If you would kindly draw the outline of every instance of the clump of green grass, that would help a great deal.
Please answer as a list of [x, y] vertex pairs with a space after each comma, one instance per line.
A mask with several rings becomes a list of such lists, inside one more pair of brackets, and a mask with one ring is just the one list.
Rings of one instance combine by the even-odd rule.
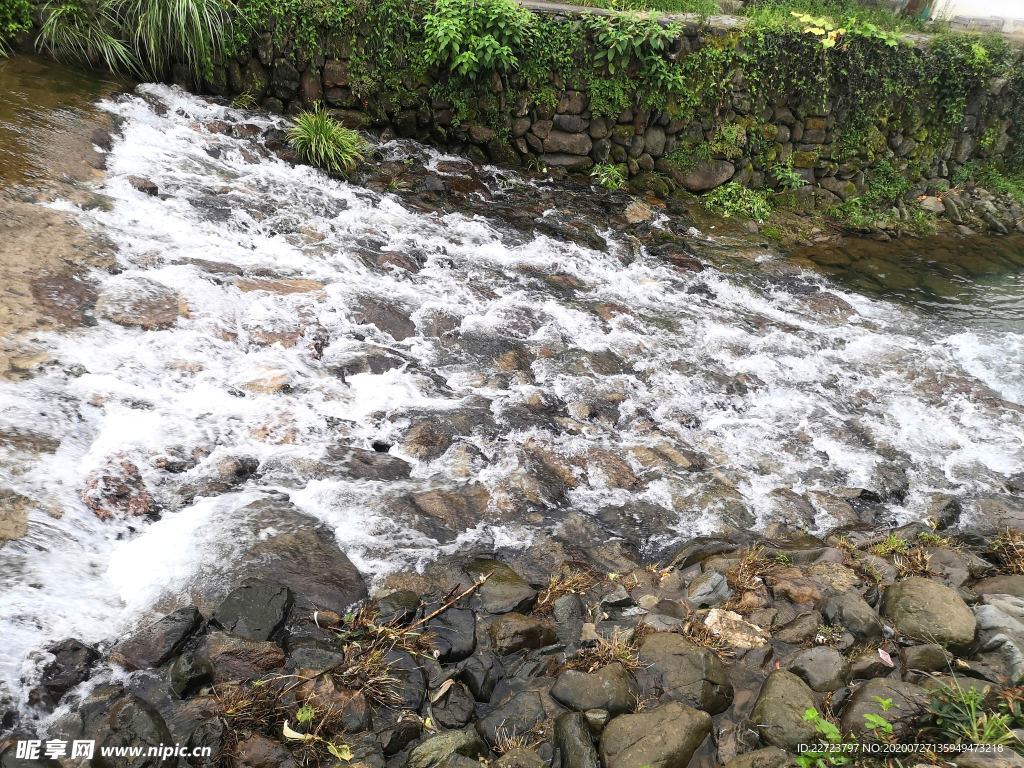
[[141, 74], [143, 69], [137, 53], [125, 37], [117, 10], [111, 2], [62, 2], [58, 0], [52, 0], [39, 7], [43, 23], [36, 42], [36, 49], [46, 51], [56, 59], [91, 67], [102, 65], [112, 72], [124, 72], [132, 74]]
[[324, 170], [342, 173], [350, 172], [355, 169], [357, 162], [363, 160], [366, 142], [356, 131], [346, 128], [336, 121], [322, 105], [318, 104], [312, 110], [303, 112], [297, 116], [295, 123], [289, 133], [289, 139], [300, 159]]
[[707, 210], [719, 213], [727, 217], [735, 215], [749, 218], [762, 222], [770, 216], [773, 208], [772, 204], [771, 193], [766, 191], [749, 189], [736, 182], [729, 182], [702, 196], [702, 203]]
[[591, 177], [601, 186], [607, 189], [618, 190], [625, 188], [627, 181], [627, 177], [618, 166], [611, 164], [602, 164], [594, 167], [591, 172]]

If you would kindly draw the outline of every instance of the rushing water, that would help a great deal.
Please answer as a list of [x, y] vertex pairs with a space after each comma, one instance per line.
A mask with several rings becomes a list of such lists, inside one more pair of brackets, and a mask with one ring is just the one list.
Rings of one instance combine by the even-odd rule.
[[[271, 124], [157, 85], [145, 93], [101, 104], [124, 120], [98, 191], [110, 204], [76, 212], [83, 225], [102, 232], [118, 247], [119, 272], [92, 275], [106, 297], [155, 287], [176, 296], [183, 315], [168, 329], [145, 331], [101, 319], [93, 325], [39, 338], [53, 360], [29, 380], [0, 384], [0, 431], [24, 436], [0, 445], [0, 484], [34, 501], [27, 536], [0, 547], [0, 677], [18, 692], [32, 652], [49, 639], [74, 636], [93, 643], [113, 636], [151, 607], [185, 597], [195, 569], [229, 555], [236, 539], [259, 534], [232, 524], [231, 512], [268, 491], [286, 492], [299, 507], [335, 528], [339, 543], [370, 581], [474, 542], [483, 546], [527, 546], [536, 530], [554, 531], [582, 515], [601, 536], [635, 539], [652, 556], [672, 543], [728, 524], [743, 528], [776, 522], [825, 528], [834, 523], [825, 492], [906, 484], [874, 518], [878, 525], [920, 516], [936, 490], [967, 497], [1002, 491], [1004, 477], [1024, 467], [1024, 336], [1012, 312], [1003, 325], [896, 300], [841, 280], [830, 288], [822, 276], [797, 270], [766, 250], [742, 268], [685, 274], [609, 232], [605, 251], [510, 227], [500, 217], [410, 210], [397, 196], [361, 188], [254, 153], [250, 142], [203, 129], [212, 120]], [[134, 464], [162, 512], [160, 517], [101, 520], [82, 500], [91, 479], [124, 460]], [[386, 450], [413, 463], [411, 478], [392, 481], [357, 479], [331, 470], [327, 450], [340, 445]], [[508, 176], [485, 192], [498, 205], [514, 192], [558, 214], [559, 187]], [[407, 431], [423, 421], [445, 427], [453, 445], [437, 458], [410, 456]], [[399, 339], [358, 319], [353, 310], [372, 299], [410, 312], [414, 327], [394, 326]], [[387, 146], [391, 159], [421, 162], [452, 183], [460, 179], [458, 165], [409, 144]], [[425, 526], [408, 510], [410, 494], [449, 489], [442, 525]], [[190, 496], [238, 456], [259, 464], [244, 484]], [[418, 272], [379, 269], [367, 256], [384, 252], [404, 254], [423, 264]], [[999, 278], [1008, 306], [1023, 301], [1018, 271]], [[159, 197], [132, 188], [130, 175], [154, 180]], [[565, 470], [556, 484], [536, 457]], [[991, 295], [976, 281], [971, 307]]]

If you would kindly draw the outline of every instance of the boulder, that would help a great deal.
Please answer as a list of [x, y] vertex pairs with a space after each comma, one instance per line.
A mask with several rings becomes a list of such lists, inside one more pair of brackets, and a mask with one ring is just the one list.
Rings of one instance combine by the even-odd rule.
[[504, 676], [504, 672], [500, 662], [492, 653], [486, 652], [468, 658], [458, 664], [458, 675], [477, 702], [485, 702], [489, 701], [496, 685]]
[[787, 644], [801, 645], [811, 640], [818, 633], [818, 627], [822, 624], [823, 618], [816, 610], [799, 615], [778, 629], [775, 633], [775, 638]]
[[544, 760], [533, 750], [522, 748], [517, 748], [511, 750], [503, 755], [496, 761], [492, 765], [496, 768], [550, 768], [549, 762]]
[[172, 612], [153, 623], [135, 632], [130, 636], [116, 644], [108, 654], [108, 660], [131, 670], [137, 670], [161, 666], [174, 657], [186, 642], [201, 626], [203, 617], [195, 606], [188, 606]]
[[724, 764], [723, 768], [781, 768], [790, 764], [792, 757], [778, 747], [768, 747], [743, 754], [733, 758]]
[[274, 669], [282, 668], [285, 663], [285, 655], [279, 646], [272, 642], [251, 640], [222, 632], [214, 632], [204, 637], [197, 649], [197, 653], [209, 661], [213, 668], [215, 682], [257, 679]]
[[386, 302], [368, 297], [364, 297], [357, 300], [351, 310], [353, 321], [359, 324], [372, 325], [389, 334], [398, 342], [415, 335], [415, 326], [408, 313]]
[[883, 624], [875, 612], [858, 593], [851, 591], [827, 596], [817, 603], [816, 609], [826, 624], [845, 628], [856, 640], [866, 643], [876, 643], [881, 641], [883, 636]]
[[100, 659], [100, 654], [94, 649], [74, 639], [67, 639], [47, 648], [47, 652], [54, 655], [54, 659], [43, 667], [39, 682], [29, 693], [29, 703], [33, 706], [53, 709], [67, 692], [90, 677], [94, 664]]
[[571, 710], [580, 711], [599, 709], [606, 710], [613, 717], [629, 712], [634, 704], [634, 683], [628, 671], [620, 663], [615, 663], [589, 674], [573, 670], [568, 670], [560, 674], [550, 692], [551, 697]]
[[735, 173], [736, 169], [733, 164], [723, 160], [703, 160], [687, 173], [676, 171], [672, 173], [673, 178], [688, 191], [694, 193], [709, 191], [729, 181]]
[[401, 706], [405, 709], [418, 710], [422, 705], [426, 694], [427, 680], [424, 670], [412, 655], [404, 651], [395, 649], [389, 652], [384, 658], [384, 662], [389, 668], [389, 675], [396, 680], [393, 686], [395, 692], [402, 702]]
[[413, 621], [418, 612], [421, 601], [417, 593], [410, 590], [399, 590], [379, 600], [377, 607], [379, 621], [385, 624], [393, 624], [399, 626], [404, 626]]
[[[98, 768], [155, 768], [163, 762], [163, 757], [148, 755], [149, 748], [172, 745], [174, 741], [163, 719], [153, 706], [136, 696], [127, 696], [114, 704], [104, 720], [96, 737], [97, 747], [93, 763]], [[143, 747], [142, 754], [136, 757], [118, 756], [106, 756], [104, 752], [125, 747], [137, 747]]]
[[696, 606], [714, 606], [726, 601], [732, 596], [732, 591], [729, 586], [725, 575], [717, 571], [709, 571], [700, 575], [689, 584], [687, 590], [687, 599]]
[[837, 690], [849, 682], [851, 673], [850, 665], [839, 652], [829, 646], [816, 646], [797, 654], [790, 662], [788, 667], [790, 671], [805, 681], [813, 691], [824, 692]]
[[1024, 575], [1012, 574], [1006, 574], [983, 579], [970, 587], [977, 595], [1009, 595], [1020, 598], [1024, 598]]
[[900, 654], [903, 664], [907, 669], [925, 672], [942, 672], [949, 671], [954, 660], [954, 656], [944, 649], [940, 644], [926, 644], [902, 648]]
[[474, 561], [467, 569], [467, 573], [473, 576], [492, 574], [476, 593], [476, 598], [485, 612], [496, 615], [512, 612], [529, 613], [536, 602], [537, 592], [518, 574], [508, 566], [494, 560], [480, 558]]
[[449, 686], [439, 695], [433, 694], [431, 708], [434, 719], [441, 728], [448, 729], [463, 728], [471, 721], [475, 714], [475, 699], [463, 683], [455, 682]]
[[579, 712], [566, 712], [557, 717], [554, 725], [555, 739], [561, 758], [561, 768], [600, 768], [597, 752], [593, 744], [586, 718]]
[[287, 587], [279, 584], [258, 579], [246, 579], [240, 586], [233, 590], [217, 608], [211, 618], [211, 624], [233, 634], [255, 640], [268, 640], [285, 621], [293, 601], [293, 595]]
[[254, 733], [239, 741], [234, 751], [231, 762], [235, 768], [292, 768], [296, 765], [285, 747], [260, 734]]
[[939, 644], [945, 647], [965, 647], [974, 640], [977, 623], [974, 614], [959, 595], [950, 588], [931, 580], [920, 578], [910, 578], [888, 587], [883, 594], [879, 605], [880, 613], [893, 622], [899, 632], [918, 639]]
[[[866, 682], [855, 691], [846, 705], [840, 720], [841, 729], [846, 734], [852, 734], [863, 740], [874, 741], [874, 733], [869, 727], [864, 715], [872, 714], [884, 717], [893, 727], [893, 736], [897, 743], [907, 743], [912, 737], [917, 720], [929, 699], [927, 691], [919, 686], [897, 680], [887, 679], [874, 679]], [[892, 707], [884, 711], [880, 700], [891, 700]]]
[[571, 133], [557, 129], [552, 129], [544, 140], [543, 145], [545, 153], [562, 153], [581, 156], [589, 154], [593, 146], [591, 138], [586, 133]]
[[551, 628], [534, 619], [515, 613], [509, 613], [500, 617], [488, 626], [488, 631], [495, 653], [502, 656], [524, 649], [537, 649], [553, 644], [558, 639]]
[[[439, 654], [437, 658], [442, 663], [453, 663], [468, 658], [476, 649], [476, 619], [472, 610], [451, 608], [428, 622], [426, 627], [433, 636], [430, 641]], [[424, 608], [425, 614], [430, 615], [440, 606], [432, 603]]]
[[762, 737], [765, 742], [790, 752], [796, 752], [798, 745], [813, 743], [817, 734], [813, 724], [804, 720], [805, 711], [815, 708], [815, 700], [813, 692], [804, 681], [789, 671], [775, 670], [766, 678], [756, 701], [751, 718], [758, 726], [762, 726]]
[[494, 747], [500, 735], [504, 735], [508, 737], [523, 736], [530, 733], [536, 726], [547, 719], [540, 695], [535, 691], [523, 691], [476, 722], [475, 727], [477, 731], [489, 747]]
[[602, 733], [600, 743], [600, 755], [604, 768], [686, 768], [694, 753], [711, 731], [712, 720], [709, 714], [677, 702], [671, 702], [649, 711], [617, 717], [611, 720]]
[[1015, 685], [1024, 679], [1024, 598], [1007, 595], [984, 595], [974, 610], [977, 623], [977, 635], [981, 651], [973, 658], [998, 670]]
[[[328, 448], [328, 456], [339, 469], [354, 478], [371, 480], [390, 481], [405, 479], [409, 477], [411, 470], [411, 465], [399, 458], [386, 453], [349, 447], [338, 447]], [[374, 361], [372, 358], [368, 365], [369, 369], [373, 371]]]
[[192, 695], [201, 688], [214, 682], [214, 671], [212, 665], [206, 658], [190, 651], [186, 651], [175, 659], [168, 671], [168, 683], [171, 690], [180, 698], [186, 698]]
[[714, 714], [721, 713], [729, 707], [733, 698], [733, 687], [719, 658], [709, 649], [699, 647], [679, 634], [668, 632], [659, 632], [646, 637], [640, 648], [640, 660], [661, 690], [664, 699], [682, 702]]
[[487, 756], [488, 749], [474, 729], [441, 732], [428, 737], [411, 750], [406, 764], [407, 768], [435, 768], [454, 756], [460, 756], [474, 760]]

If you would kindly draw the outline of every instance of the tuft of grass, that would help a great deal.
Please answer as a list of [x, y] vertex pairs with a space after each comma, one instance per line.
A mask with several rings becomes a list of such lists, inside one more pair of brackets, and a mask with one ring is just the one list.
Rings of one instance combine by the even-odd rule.
[[527, 748], [528, 743], [528, 733], [518, 733], [514, 727], [499, 726], [496, 730], [493, 751], [499, 755], [503, 755], [513, 750]]
[[930, 566], [931, 556], [919, 545], [905, 553], [893, 555], [893, 562], [903, 577], [913, 576], [922, 577], [927, 577], [936, 573]]
[[595, 573], [589, 566], [573, 564], [563, 564], [561, 571], [556, 575], [550, 578], [548, 587], [540, 593], [533, 612], [540, 613], [549, 613], [552, 609], [555, 601], [563, 595], [572, 593], [582, 594], [588, 591], [597, 581], [597, 577]]
[[231, 106], [236, 109], [247, 110], [254, 110], [258, 108], [259, 104], [254, 95], [248, 91], [244, 91], [236, 96], [231, 102]]
[[890, 533], [881, 541], [871, 547], [869, 551], [873, 554], [880, 557], [885, 557], [895, 554], [903, 554], [909, 551], [909, 541], [900, 537], [894, 533]]
[[962, 687], [954, 676], [952, 685], [947, 685], [937, 691], [933, 699], [926, 707], [927, 719], [942, 739], [954, 744], [976, 745], [980, 744], [1008, 746], [1017, 743], [1011, 728], [1011, 714], [995, 712], [993, 707], [987, 706], [988, 692], [971, 686]]
[[125, 21], [125, 29], [135, 42], [135, 50], [148, 64], [150, 71], [158, 75], [167, 73], [173, 61], [178, 60], [192, 63], [194, 70], [201, 74], [209, 74], [212, 70], [213, 59], [223, 48], [231, 29], [231, 20], [226, 3], [222, 0], [115, 0], [119, 17]]
[[597, 670], [614, 663], [619, 663], [626, 669], [630, 671], [640, 668], [639, 652], [633, 640], [627, 640], [623, 634], [615, 633], [611, 639], [600, 639], [596, 645], [583, 649], [580, 654], [566, 663], [565, 668], [591, 673]]
[[773, 197], [771, 192], [760, 190], [753, 190], [743, 186], [739, 183], [731, 181], [702, 196], [701, 201], [707, 211], [715, 212], [727, 217], [735, 215], [748, 218], [762, 222], [771, 215], [773, 207]]
[[679, 632], [696, 645], [712, 650], [719, 658], [724, 659], [734, 657], [735, 653], [725, 641], [705, 624], [697, 619], [692, 619], [682, 624]]
[[628, 179], [619, 166], [612, 164], [601, 164], [594, 167], [591, 172], [591, 177], [602, 187], [612, 190], [620, 190], [626, 187]]
[[318, 103], [313, 110], [303, 112], [297, 116], [295, 123], [289, 133], [289, 139], [301, 160], [324, 170], [342, 173], [350, 172], [355, 169], [357, 162], [363, 160], [367, 144], [356, 131], [346, 128], [336, 121], [324, 107]]
[[45, 51], [55, 59], [88, 67], [104, 66], [112, 72], [124, 72], [137, 75], [143, 74], [143, 68], [136, 51], [125, 38], [117, 8], [111, 2], [86, 0], [78, 1], [49, 0], [40, 6], [40, 15], [43, 21], [36, 43], [37, 50]]
[[1008, 527], [998, 535], [991, 548], [1006, 569], [1015, 574], [1024, 574], [1024, 534], [1019, 530]]
[[836, 625], [819, 625], [813, 639], [814, 645], [826, 645], [833, 646], [841, 640], [846, 632], [844, 627]]

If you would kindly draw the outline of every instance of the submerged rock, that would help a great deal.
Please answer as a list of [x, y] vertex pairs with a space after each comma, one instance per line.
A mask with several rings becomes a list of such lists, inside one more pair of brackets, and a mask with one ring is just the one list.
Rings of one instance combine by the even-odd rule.
[[108, 655], [108, 660], [121, 665], [130, 670], [135, 670], [161, 666], [175, 656], [186, 642], [200, 628], [203, 617], [193, 605], [174, 611], [155, 622], [139, 630], [113, 647]]
[[53, 654], [55, 658], [44, 666], [38, 683], [29, 693], [29, 703], [35, 706], [53, 709], [67, 692], [89, 678], [93, 667], [100, 657], [99, 652], [75, 639], [68, 639], [46, 648], [48, 653]]

